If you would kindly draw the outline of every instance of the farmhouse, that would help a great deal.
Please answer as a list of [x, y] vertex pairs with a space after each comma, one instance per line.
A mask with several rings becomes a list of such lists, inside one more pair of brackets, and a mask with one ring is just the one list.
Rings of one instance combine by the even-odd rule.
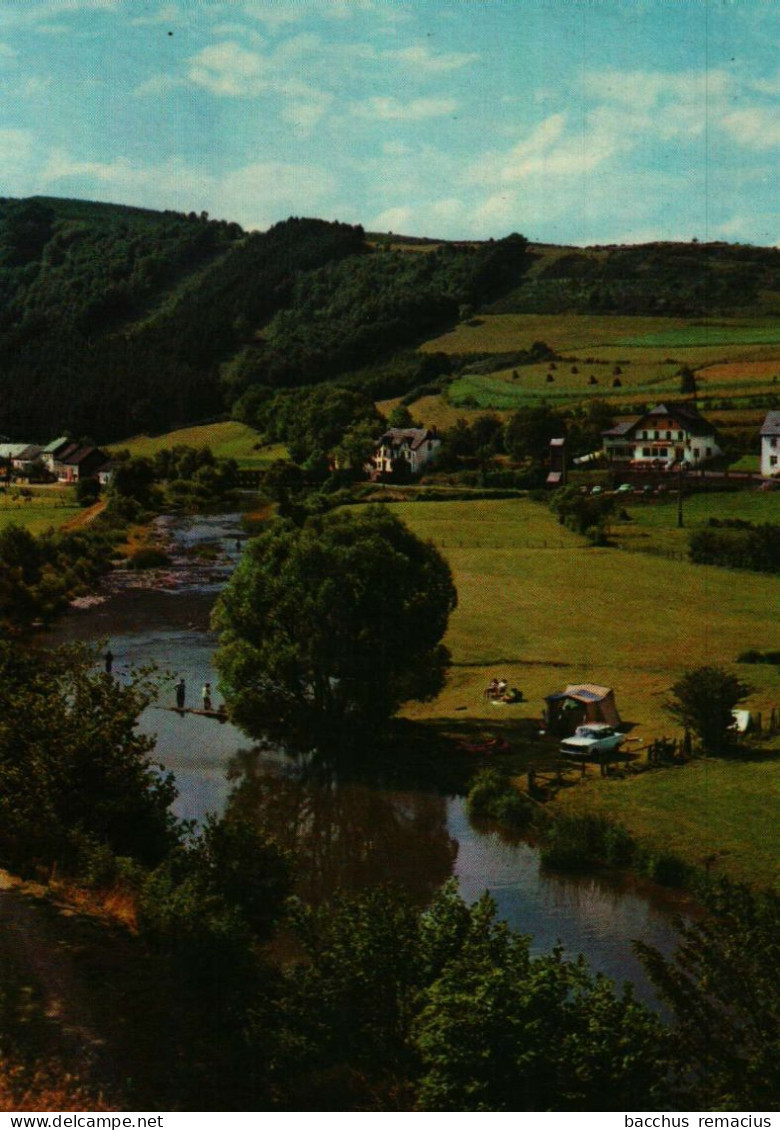
[[760, 431], [761, 452], [760, 459], [760, 471], [763, 476], [768, 477], [780, 474], [780, 411], [773, 410], [768, 412]]
[[374, 477], [392, 472], [405, 465], [412, 475], [418, 474], [426, 463], [433, 459], [441, 445], [441, 441], [435, 429], [415, 428], [390, 428], [378, 440], [369, 470]]
[[670, 403], [657, 405], [633, 421], [624, 422], [602, 433], [605, 455], [611, 464], [644, 466], [681, 464], [691, 466], [703, 464], [721, 453], [714, 427], [701, 416], [691, 403], [679, 404]]
[[92, 476], [107, 463], [107, 455], [95, 446], [85, 446], [78, 444], [69, 444], [56, 455], [53, 461], [53, 472], [60, 482], [74, 483]]
[[73, 444], [67, 437], [59, 437], [43, 448], [40, 457], [41, 461], [49, 472], [53, 474], [55, 458]]

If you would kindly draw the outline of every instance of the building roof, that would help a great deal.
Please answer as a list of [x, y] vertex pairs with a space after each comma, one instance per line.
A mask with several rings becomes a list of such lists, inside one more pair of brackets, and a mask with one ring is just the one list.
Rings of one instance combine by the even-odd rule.
[[59, 437], [43, 448], [42, 454], [47, 454], [54, 455], [62, 448], [68, 445], [70, 442], [67, 437]]
[[379, 444], [387, 446], [398, 446], [407, 445], [416, 451], [426, 440], [440, 439], [434, 432], [426, 428], [390, 428], [380, 437]]
[[4, 443], [0, 445], [0, 459], [11, 460], [9, 459], [17, 458], [26, 450], [29, 445], [25, 443]]
[[73, 445], [74, 451], [67, 450], [60, 456], [58, 461], [64, 464], [71, 465], [77, 465], [83, 462], [89, 458], [94, 458], [97, 454], [101, 459], [105, 459], [105, 454], [94, 446], [85, 446]]
[[676, 421], [679, 427], [690, 435], [697, 436], [712, 435], [716, 429], [703, 417], [693, 403], [670, 403], [656, 405], [632, 421], [618, 424], [613, 428], [602, 433], [603, 436], [614, 437], [621, 437], [628, 436], [652, 417], [664, 418], [668, 417]]
[[760, 436], [776, 436], [780, 435], [780, 411], [776, 410], [770, 410], [767, 414], [760, 430]]
[[31, 462], [37, 459], [42, 454], [42, 449], [39, 445], [31, 444], [27, 444], [18, 458]]

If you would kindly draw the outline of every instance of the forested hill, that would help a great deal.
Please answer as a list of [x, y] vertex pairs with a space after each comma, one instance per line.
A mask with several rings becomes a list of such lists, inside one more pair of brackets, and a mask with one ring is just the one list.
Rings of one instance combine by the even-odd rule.
[[263, 233], [246, 233], [236, 224], [196, 215], [46, 198], [0, 201], [0, 434], [35, 442], [65, 431], [102, 441], [213, 416], [270, 389], [314, 384], [337, 377], [359, 383], [372, 365], [377, 386], [417, 379], [407, 351], [421, 340], [480, 310], [686, 314], [760, 311], [777, 290], [780, 253], [772, 249], [690, 244], [588, 250], [530, 247], [521, 235], [487, 243], [453, 244], [366, 237], [362, 228], [310, 219], [290, 219]]

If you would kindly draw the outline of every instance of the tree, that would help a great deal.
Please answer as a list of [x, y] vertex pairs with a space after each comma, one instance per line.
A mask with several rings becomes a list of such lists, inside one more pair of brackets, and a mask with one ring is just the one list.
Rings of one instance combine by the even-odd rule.
[[676, 1109], [733, 1110], [770, 1109], [776, 1098], [776, 1075], [780, 1046], [777, 1002], [778, 942], [780, 935], [780, 901], [772, 892], [755, 892], [721, 881], [704, 895], [706, 914], [681, 928], [681, 942], [673, 958], [665, 958], [653, 947], [639, 942], [633, 943], [647, 971], [671, 1009], [675, 1022], [672, 1039]]
[[56, 863], [77, 871], [86, 853], [96, 848], [151, 864], [160, 860], [178, 839], [179, 829], [168, 808], [177, 794], [171, 775], [161, 775], [149, 757], [155, 741], [136, 732], [138, 715], [154, 693], [146, 675], [139, 675], [124, 686], [95, 668], [95, 655], [84, 647], [67, 647], [48, 653], [4, 645], [0, 648], [0, 851], [4, 862], [27, 869], [37, 863], [48, 867]]
[[732, 710], [752, 693], [752, 688], [734, 675], [720, 667], [704, 666], [686, 673], [671, 689], [672, 696], [665, 704], [666, 711], [686, 728], [698, 736], [704, 752], [716, 754], [728, 752], [735, 743], [735, 735], [731, 728], [733, 721]]
[[565, 424], [546, 404], [536, 407], [524, 408], [515, 413], [506, 424], [504, 430], [504, 445], [508, 453], [517, 461], [529, 459], [537, 463], [544, 459], [548, 451], [551, 439], [561, 436], [565, 431]]
[[391, 411], [387, 419], [388, 426], [394, 428], [411, 428], [417, 426], [411, 413], [406, 405], [399, 403]]
[[440, 642], [458, 598], [448, 566], [432, 545], [423, 543], [386, 509], [374, 506], [357, 515], [339, 510], [307, 521], [300, 529], [280, 521], [250, 544], [215, 609], [213, 624], [222, 633], [216, 659], [222, 687], [235, 717], [250, 729], [262, 729], [264, 722], [289, 717], [340, 725], [349, 716], [355, 721], [385, 721], [404, 700], [432, 698], [442, 686], [450, 655]]

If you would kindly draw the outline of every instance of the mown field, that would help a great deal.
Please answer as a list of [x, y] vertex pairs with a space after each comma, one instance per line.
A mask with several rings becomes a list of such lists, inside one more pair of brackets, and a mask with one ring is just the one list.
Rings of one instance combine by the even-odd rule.
[[628, 515], [628, 519], [614, 518], [610, 525], [610, 536], [620, 547], [643, 552], [673, 552], [686, 555], [689, 533], [693, 530], [705, 527], [711, 518], [732, 520], [739, 519], [755, 523], [780, 522], [780, 491], [769, 492], [748, 490], [744, 491], [693, 494], [683, 498], [683, 529], [677, 527], [677, 499], [672, 491], [667, 498], [634, 501], [632, 497], [618, 505]]
[[[460, 598], [446, 640], [454, 656], [451, 677], [443, 693], [432, 703], [409, 706], [407, 715], [456, 731], [491, 732], [501, 729], [520, 752], [531, 721], [540, 718], [544, 696], [572, 682], [593, 682], [614, 687], [622, 718], [633, 725], [631, 736], [645, 742], [661, 736], [678, 736], [677, 728], [662, 707], [670, 687], [684, 671], [708, 663], [731, 667], [755, 688], [747, 705], [767, 717], [780, 703], [780, 689], [774, 667], [736, 664], [737, 654], [748, 649], [769, 650], [778, 646], [775, 611], [778, 605], [778, 583], [774, 577], [693, 565], [614, 548], [593, 548], [558, 524], [542, 502], [507, 501], [397, 504], [393, 509], [418, 535], [431, 539], [449, 559]], [[647, 775], [639, 792], [609, 792], [611, 781], [601, 787], [621, 818], [639, 833], [652, 823], [658, 837], [675, 832], [690, 839], [689, 849], [703, 856], [737, 838], [740, 846], [724, 865], [732, 874], [749, 879], [744, 862], [753, 859], [756, 840], [767, 840], [771, 826], [766, 808], [776, 773], [775, 762], [765, 758], [731, 779], [730, 800], [711, 804], [698, 775], [672, 772]], [[483, 690], [495, 675], [522, 689], [526, 702], [496, 707], [485, 700]], [[667, 520], [667, 510], [646, 508], [647, 527]], [[655, 797], [656, 781], [662, 791], [641, 822], [633, 812], [645, 813], [644, 790]], [[601, 796], [588, 787], [575, 791], [585, 805]], [[726, 509], [753, 495], [717, 496]], [[765, 496], [758, 496], [756, 518], [767, 504]], [[666, 781], [676, 773], [679, 797]], [[710, 500], [698, 504], [703, 518]], [[687, 809], [699, 810], [694, 822]]]
[[285, 449], [279, 445], [263, 445], [255, 431], [247, 426], [235, 421], [226, 421], [219, 423], [182, 428], [157, 436], [137, 436], [112, 446], [111, 451], [128, 450], [134, 456], [153, 456], [159, 451], [181, 445], [198, 448], [209, 446], [217, 458], [234, 458], [243, 469], [260, 468], [285, 455]]
[[58, 528], [81, 513], [81, 509], [76, 503], [73, 488], [56, 487], [26, 488], [27, 497], [22, 496], [15, 488], [7, 488], [0, 493], [0, 529], [12, 523], [21, 525], [37, 536], [50, 528]]
[[[684, 364], [696, 372], [698, 401], [705, 410], [718, 411], [720, 425], [755, 426], [765, 413], [770, 397], [777, 396], [780, 377], [780, 323], [766, 319], [687, 320], [678, 318], [563, 315], [501, 314], [484, 316], [459, 324], [454, 330], [429, 341], [420, 348], [427, 352], [441, 351], [451, 355], [505, 353], [529, 349], [536, 341], [545, 341], [562, 359], [554, 363], [501, 367], [488, 374], [463, 372], [448, 388], [445, 397], [427, 397], [413, 407], [425, 423], [438, 423], [444, 413], [495, 410], [510, 412], [541, 399], [556, 407], [568, 407], [595, 397], [609, 401], [618, 413], [638, 405], [681, 396], [679, 370]], [[728, 418], [732, 409], [742, 414], [739, 422]]]

